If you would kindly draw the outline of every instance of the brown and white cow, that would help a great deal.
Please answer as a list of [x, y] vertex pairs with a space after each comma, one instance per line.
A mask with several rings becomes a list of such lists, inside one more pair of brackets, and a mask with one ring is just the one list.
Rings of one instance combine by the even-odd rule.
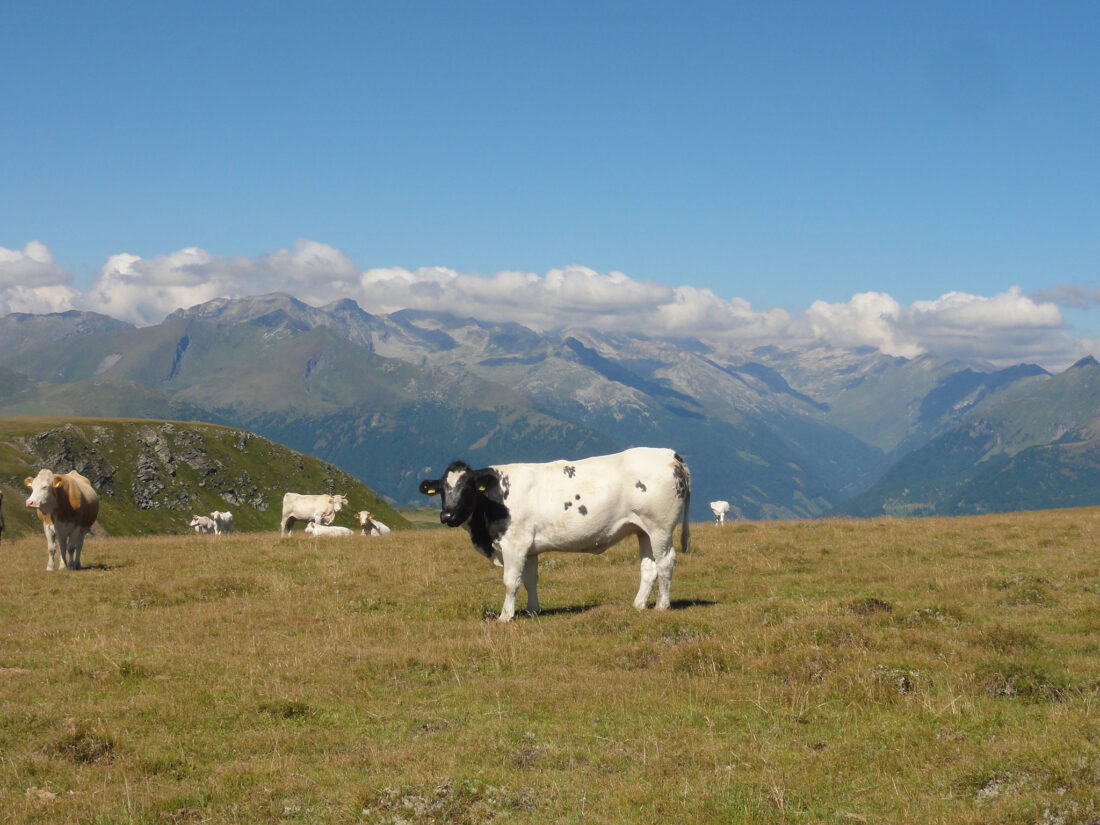
[[47, 572], [55, 569], [55, 556], [60, 550], [60, 569], [79, 569], [81, 551], [85, 537], [97, 518], [99, 509], [99, 497], [87, 478], [74, 471], [64, 474], [57, 474], [48, 469], [43, 469], [34, 477], [26, 477], [25, 484], [31, 491], [26, 501], [27, 507], [36, 509], [46, 537], [48, 554]]

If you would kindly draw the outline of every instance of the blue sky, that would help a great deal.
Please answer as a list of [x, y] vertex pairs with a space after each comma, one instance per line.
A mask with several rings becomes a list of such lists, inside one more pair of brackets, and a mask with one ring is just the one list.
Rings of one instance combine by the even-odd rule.
[[1063, 331], [1100, 337], [1100, 3], [1024, 3], [371, 2], [247, 3], [0, 2], [0, 245], [11, 262], [37, 241], [77, 292], [93, 289], [113, 255], [151, 261], [194, 247], [216, 260], [270, 261], [303, 241], [325, 245], [362, 270], [439, 267], [461, 274], [536, 273], [577, 266], [649, 284], [710, 290], [722, 300], [745, 300], [756, 311], [804, 312], [816, 301], [840, 305], [867, 291], [888, 295], [904, 309], [953, 291], [992, 299], [1017, 286], [1023, 296], [1076, 297], [1059, 305]]

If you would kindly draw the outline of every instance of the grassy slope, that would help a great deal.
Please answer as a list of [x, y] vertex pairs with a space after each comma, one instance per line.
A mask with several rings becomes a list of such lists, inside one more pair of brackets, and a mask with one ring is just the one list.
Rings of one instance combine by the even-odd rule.
[[93, 540], [85, 549], [86, 572], [45, 574], [41, 539], [5, 544], [6, 572], [0, 579], [0, 753], [0, 821], [35, 823], [229, 822], [394, 823], [692, 822], [1087, 823], [1100, 813], [1100, 727], [1096, 719], [1100, 608], [1099, 511], [1094, 509], [947, 519], [694, 525], [695, 553], [679, 559], [670, 613], [636, 613], [629, 605], [638, 580], [635, 551], [623, 545], [598, 558], [551, 554], [542, 561], [543, 616], [502, 626], [490, 620], [502, 598], [499, 572], [474, 555], [462, 530], [411, 531], [380, 540], [318, 541], [270, 535]]
[[[281, 513], [281, 498], [288, 489], [300, 492], [340, 492], [349, 495], [349, 509], [338, 516], [337, 523], [355, 527], [354, 511], [368, 509], [391, 527], [407, 527], [409, 523], [361, 482], [331, 465], [237, 429], [192, 422], [167, 422], [132, 419], [25, 418], [0, 418], [0, 487], [5, 495], [6, 535], [40, 535], [41, 529], [34, 514], [22, 506], [25, 491], [23, 480], [45, 465], [47, 456], [66, 455], [68, 460], [50, 468], [64, 472], [90, 462], [97, 468], [114, 468], [110, 482], [95, 484], [102, 498], [98, 527], [112, 535], [159, 534], [185, 532], [192, 515], [227, 509], [234, 514], [234, 529], [248, 531], [277, 529]], [[163, 486], [152, 498], [156, 506], [143, 508], [136, 503], [135, 491], [152, 491], [159, 485]], [[157, 477], [154, 483], [141, 476], [138, 467], [142, 457], [151, 462]], [[39, 442], [34, 454], [27, 452], [27, 442], [45, 433], [53, 434]], [[162, 461], [166, 447], [172, 461]]]

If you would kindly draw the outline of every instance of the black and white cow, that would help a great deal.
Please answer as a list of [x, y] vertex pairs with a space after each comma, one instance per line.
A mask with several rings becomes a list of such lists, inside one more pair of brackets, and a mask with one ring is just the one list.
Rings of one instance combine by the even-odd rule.
[[540, 608], [537, 594], [538, 554], [549, 551], [601, 553], [629, 535], [638, 536], [642, 578], [633, 606], [644, 610], [655, 580], [658, 584], [657, 609], [668, 609], [675, 556], [672, 539], [676, 525], [682, 520], [680, 550], [687, 553], [689, 542], [690, 473], [682, 458], [669, 448], [634, 448], [614, 455], [539, 464], [511, 464], [472, 469], [462, 461], [451, 463], [442, 479], [422, 481], [419, 489], [424, 495], [441, 495], [441, 522], [450, 527], [466, 526], [476, 549], [503, 569], [505, 597], [499, 620], [508, 621], [514, 617], [516, 593], [521, 580], [527, 592], [527, 613], [537, 614]]

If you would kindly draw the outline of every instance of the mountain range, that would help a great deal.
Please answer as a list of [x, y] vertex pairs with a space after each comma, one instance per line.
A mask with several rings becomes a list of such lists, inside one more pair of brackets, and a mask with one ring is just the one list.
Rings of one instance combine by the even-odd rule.
[[581, 457], [643, 444], [672, 446], [692, 467], [696, 517], [709, 500], [726, 499], [746, 518], [785, 518], [845, 514], [980, 512], [1022, 507], [1099, 502], [1100, 365], [1088, 358], [1057, 376], [1028, 363], [1002, 369], [927, 355], [907, 360], [872, 350], [806, 346], [749, 348], [727, 341], [612, 333], [581, 327], [538, 332], [521, 325], [415, 311], [371, 315], [350, 299], [315, 308], [283, 293], [210, 302], [175, 312], [159, 324], [140, 328], [88, 312], [0, 317], [0, 415], [33, 414], [124, 416], [204, 421], [240, 427], [333, 463], [398, 504], [424, 503], [416, 484], [460, 457], [473, 465]]

